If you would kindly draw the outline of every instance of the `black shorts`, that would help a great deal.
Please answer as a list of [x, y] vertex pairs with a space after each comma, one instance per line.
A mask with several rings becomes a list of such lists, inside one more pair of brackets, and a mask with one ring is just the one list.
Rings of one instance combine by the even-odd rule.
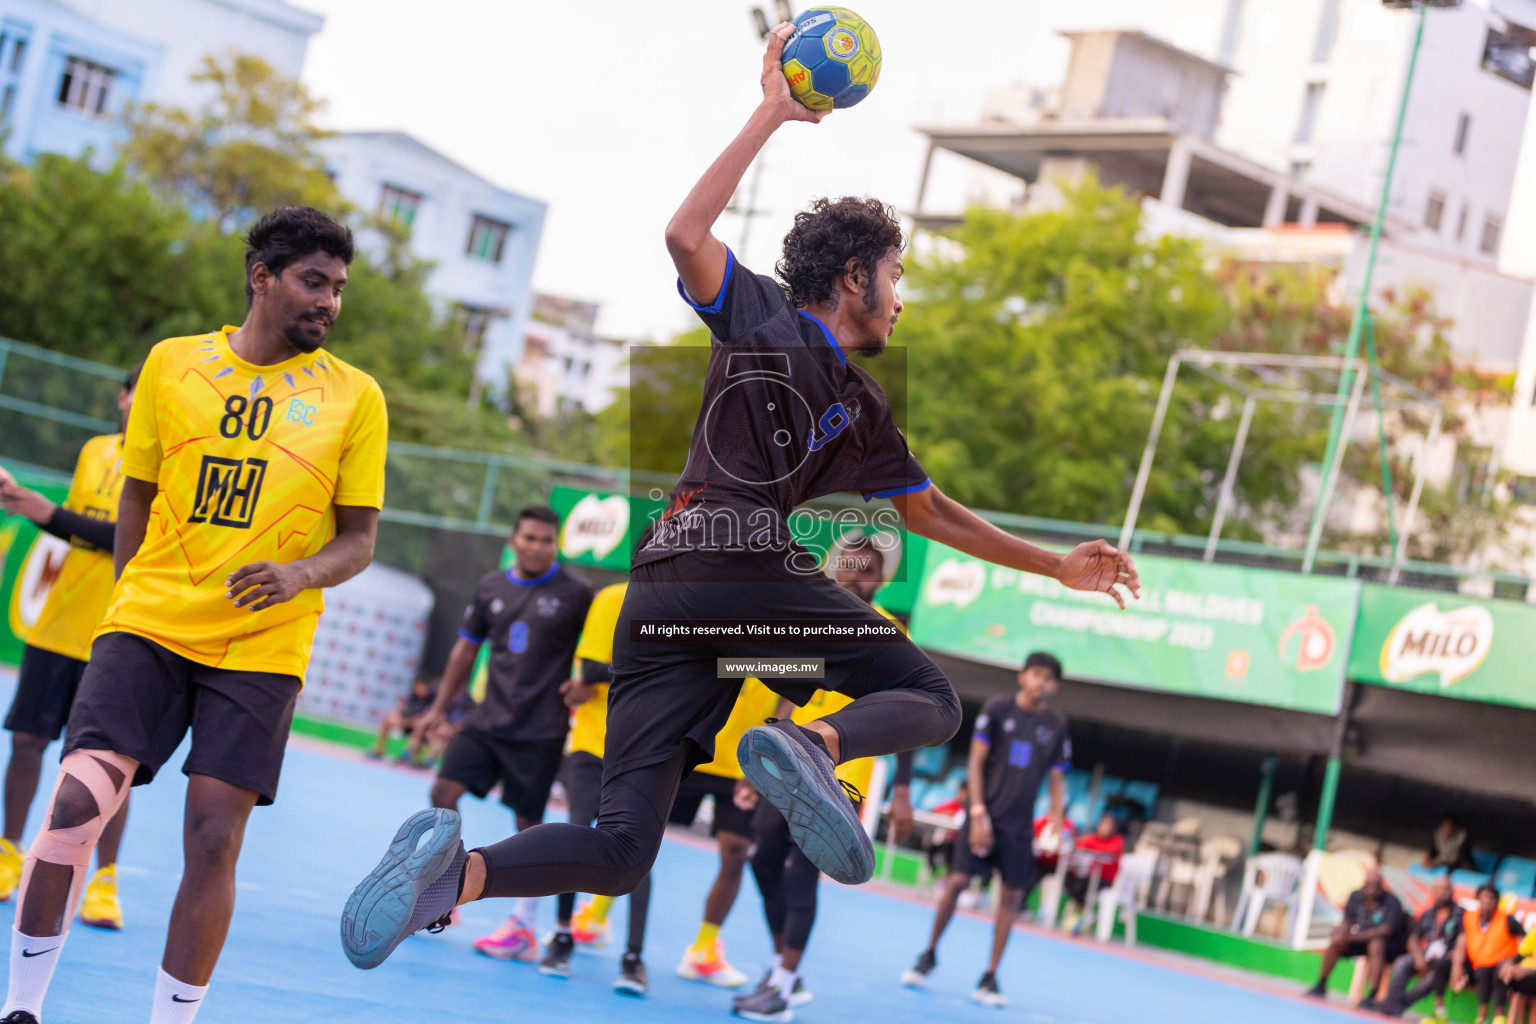
[[1536, 974], [1531, 974], [1508, 983], [1508, 991], [1526, 996], [1536, 996]]
[[58, 653], [28, 645], [23, 650], [16, 691], [3, 724], [7, 730], [56, 740], [61, 736], [87, 663]]
[[559, 776], [567, 795], [568, 807], [568, 819], [570, 823], [582, 826], [590, 826], [596, 820], [599, 809], [602, 781], [602, 759], [586, 751], [567, 754], [561, 765]]
[[[1406, 936], [1396, 936], [1388, 938], [1385, 959], [1385, 963], [1390, 965], [1398, 958], [1406, 954], [1408, 949]], [[1343, 952], [1342, 956], [1346, 958], [1366, 957], [1369, 952], [1368, 943], [1355, 941], [1348, 944]]]
[[440, 778], [460, 783], [477, 798], [484, 798], [499, 782], [501, 786], [501, 803], [523, 818], [542, 820], [552, 786], [560, 767], [564, 745], [564, 739], [514, 742], [497, 739], [471, 726], [464, 726], [453, 738], [445, 751], [438, 774]]
[[994, 869], [998, 872], [1004, 884], [1025, 893], [1033, 889], [1037, 880], [1032, 831], [1019, 833], [995, 831], [992, 848], [985, 857], [979, 857], [971, 850], [967, 829], [963, 828], [955, 844], [951, 871], [975, 877], [989, 877]]
[[766, 686], [801, 706], [819, 689], [835, 690], [853, 698], [876, 692], [908, 688], [954, 697], [952, 688], [932, 661], [905, 636], [886, 642], [831, 642], [813, 639], [782, 643], [749, 639], [699, 643], [670, 640], [631, 639], [633, 620], [811, 620], [852, 625], [864, 623], [891, 625], [879, 612], [823, 575], [796, 581], [773, 580], [752, 584], [696, 582], [686, 561], [694, 556], [682, 555], [636, 567], [625, 595], [614, 638], [614, 681], [610, 689], [605, 778], [665, 762], [690, 742], [690, 768], [713, 760], [715, 737], [730, 716], [743, 680], [717, 678], [717, 657], [801, 657], [826, 659], [824, 680], [764, 679]]
[[97, 637], [69, 718], [65, 754], [77, 749], [109, 750], [140, 762], [133, 784], [149, 783], [191, 729], [192, 745], [182, 769], [186, 775], [204, 775], [256, 793], [258, 806], [273, 803], [301, 680], [292, 675], [213, 668], [190, 660], [138, 635], [116, 631]]
[[752, 811], [742, 811], [734, 802], [736, 780], [716, 775], [694, 771], [682, 780], [668, 819], [671, 824], [688, 826], [693, 823], [704, 796], [714, 795], [714, 814], [711, 830], [712, 837], [722, 831], [751, 839], [753, 834]]

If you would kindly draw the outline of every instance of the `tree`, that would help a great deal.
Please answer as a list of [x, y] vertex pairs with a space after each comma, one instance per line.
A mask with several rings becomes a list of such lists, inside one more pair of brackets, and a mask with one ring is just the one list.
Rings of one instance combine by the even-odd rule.
[[302, 204], [336, 211], [343, 205], [315, 145], [330, 134], [314, 122], [323, 107], [299, 81], [285, 77], [259, 57], [234, 53], [221, 61], [209, 55], [191, 81], [212, 86], [212, 97], [197, 111], [151, 103], [131, 109], [127, 118], [130, 135], [119, 155], [160, 191], [229, 230], [276, 206]]

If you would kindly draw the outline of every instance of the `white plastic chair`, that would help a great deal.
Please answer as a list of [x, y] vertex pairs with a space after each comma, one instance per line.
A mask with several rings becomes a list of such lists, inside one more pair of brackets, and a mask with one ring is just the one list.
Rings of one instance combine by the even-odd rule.
[[[1201, 860], [1195, 876], [1193, 893], [1188, 906], [1188, 919], [1197, 922], [1204, 922], [1210, 915], [1212, 902], [1218, 884], [1226, 879], [1233, 866], [1244, 855], [1241, 841], [1229, 836], [1217, 836], [1206, 840], [1201, 847]], [[1225, 896], [1221, 900], [1221, 914], [1225, 915]]]
[[1283, 905], [1289, 908], [1294, 905], [1303, 871], [1303, 862], [1293, 855], [1276, 852], [1250, 858], [1246, 865], [1242, 890], [1234, 916], [1234, 924], [1240, 923], [1242, 934], [1252, 936], [1256, 931], [1266, 905]]
[[1112, 935], [1117, 913], [1122, 910], [1126, 941], [1128, 945], [1136, 942], [1136, 932], [1138, 893], [1143, 886], [1150, 882], [1155, 868], [1155, 859], [1148, 855], [1132, 853], [1121, 857], [1118, 872], [1112, 884], [1098, 893], [1095, 935], [1098, 942], [1108, 942]]
[[1046, 828], [1036, 844], [1036, 853], [1057, 853], [1057, 868], [1040, 882], [1036, 917], [1037, 923], [1046, 928], [1055, 928], [1059, 917], [1064, 887], [1064, 880], [1072, 845], [1070, 837], [1050, 828]]

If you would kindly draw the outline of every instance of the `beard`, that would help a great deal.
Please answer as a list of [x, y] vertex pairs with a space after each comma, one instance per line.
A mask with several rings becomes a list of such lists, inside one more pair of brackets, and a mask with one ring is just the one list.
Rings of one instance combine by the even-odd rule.
[[329, 325], [321, 323], [323, 329], [318, 340], [305, 331], [305, 324], [318, 323], [314, 321], [300, 320], [289, 324], [283, 330], [284, 337], [301, 353], [306, 354], [312, 353], [320, 348], [323, 344]]
[[859, 325], [865, 338], [855, 349], [856, 354], [865, 358], [877, 358], [885, 352], [886, 346], [885, 321], [876, 319], [881, 307], [880, 295], [873, 288], [865, 293], [860, 304], [866, 316], [860, 320]]

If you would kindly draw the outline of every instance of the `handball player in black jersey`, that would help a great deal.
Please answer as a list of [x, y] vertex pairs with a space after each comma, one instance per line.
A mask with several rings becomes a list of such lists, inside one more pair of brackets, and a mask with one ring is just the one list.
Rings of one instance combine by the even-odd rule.
[[[617, 896], [631, 891], [650, 871], [680, 779], [713, 756], [713, 741], [734, 703], [742, 681], [717, 678], [717, 657], [824, 657], [824, 680], [764, 680], [780, 694], [801, 705], [821, 686], [854, 698], [843, 710], [802, 727], [785, 720], [747, 730], [737, 750], [746, 778], [788, 820], [793, 840], [819, 869], [840, 882], [863, 883], [873, 873], [873, 849], [833, 768], [848, 760], [946, 742], [960, 726], [960, 705], [947, 679], [921, 651], [861, 600], [838, 587], [791, 535], [786, 518], [801, 503], [840, 491], [890, 499], [909, 530], [997, 564], [1056, 578], [1070, 588], [1108, 593], [1121, 605], [1140, 588], [1131, 559], [1103, 541], [1085, 543], [1063, 555], [1003, 532], [939, 492], [910, 452], [879, 386], [853, 359], [880, 355], [898, 322], [903, 239], [894, 210], [870, 198], [820, 200], [796, 216], [774, 279], [747, 270], [710, 230], [765, 141], [785, 122], [823, 119], [791, 98], [779, 58], [793, 26], [783, 24], [772, 33], [762, 67], [763, 102], [686, 198], [666, 229], [666, 245], [679, 274], [679, 291], [713, 333], [702, 406], [685, 467], [663, 515], [639, 540], [616, 634], [602, 794], [596, 825], [539, 824], [493, 846], [466, 852], [458, 840], [458, 815], [445, 809], [419, 812], [403, 823], [380, 863], [355, 889], [342, 914], [343, 947], [357, 967], [375, 967], [408, 935], [447, 916], [455, 905], [481, 898], [535, 896], [575, 891]], [[890, 639], [870, 643], [734, 638], [703, 642], [635, 635], [641, 623], [660, 621], [788, 620], [879, 627]]]

